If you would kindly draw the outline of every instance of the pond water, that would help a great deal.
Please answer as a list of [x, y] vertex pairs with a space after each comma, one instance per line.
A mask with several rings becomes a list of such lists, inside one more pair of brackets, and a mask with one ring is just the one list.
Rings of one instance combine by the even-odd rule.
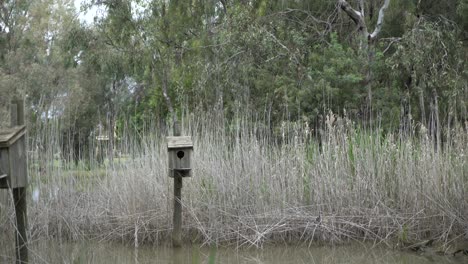
[[[181, 249], [173, 249], [169, 247], [156, 247], [144, 246], [137, 249], [119, 244], [100, 243], [94, 242], [61, 244], [49, 241], [34, 244], [30, 251], [30, 263], [100, 263], [105, 264], [130, 263], [134, 264], [147, 263], [168, 263], [172, 264], [187, 263], [221, 263], [225, 264], [260, 263], [284, 264], [289, 263], [354, 263], [358, 264], [375, 263], [401, 264], [438, 263], [468, 263], [468, 257], [464, 256], [453, 257], [449, 256], [425, 255], [373, 247], [358, 244], [343, 246], [308, 247], [300, 246], [269, 246], [262, 249], [240, 249], [221, 247], [217, 248], [211, 247], [187, 246]], [[13, 263], [15, 258], [10, 246], [0, 249], [0, 263]]]

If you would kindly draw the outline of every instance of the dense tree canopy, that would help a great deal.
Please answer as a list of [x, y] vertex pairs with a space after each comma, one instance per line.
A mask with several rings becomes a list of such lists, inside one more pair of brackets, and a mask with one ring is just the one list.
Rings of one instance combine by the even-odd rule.
[[14, 95], [27, 98], [32, 129], [38, 129], [45, 120], [53, 118], [60, 119], [64, 136], [82, 146], [99, 125], [113, 131], [115, 125], [125, 121], [138, 128], [147, 120], [175, 118], [184, 110], [191, 112], [218, 111], [229, 117], [240, 110], [257, 114], [268, 122], [272, 131], [283, 121], [306, 121], [312, 126], [320, 127], [323, 115], [330, 111], [347, 116], [364, 125], [378, 125], [388, 130], [412, 130], [416, 127], [437, 128], [456, 125], [466, 121], [468, 98], [467, 80], [468, 0], [433, 1], [375, 0], [323, 1], [253, 0], [249, 1], [217, 0], [204, 1], [198, 0], [107, 0], [85, 1], [82, 10], [98, 5], [105, 12], [90, 25], [79, 21], [73, 0], [0, 0], [0, 104], [5, 105]]

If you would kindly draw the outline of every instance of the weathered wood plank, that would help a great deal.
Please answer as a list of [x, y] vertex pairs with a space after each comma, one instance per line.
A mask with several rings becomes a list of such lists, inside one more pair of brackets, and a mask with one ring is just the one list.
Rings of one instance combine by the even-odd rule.
[[25, 124], [20, 126], [15, 126], [11, 128], [8, 128], [0, 130], [0, 146], [1, 148], [8, 147], [10, 146], [26, 133], [26, 128]]
[[[169, 168], [172, 169], [178, 170], [191, 169], [191, 150], [187, 150], [183, 151], [184, 150], [181, 150], [177, 151], [170, 151], [168, 159], [169, 159]], [[180, 152], [184, 152], [184, 157], [180, 158], [176, 155]]]
[[2, 213], [1, 209], [3, 205], [3, 207], [6, 206], [8, 203], [8, 192], [5, 190], [0, 189], [0, 217]]
[[[10, 159], [16, 158], [17, 160], [13, 161], [11, 165], [16, 166], [10, 170], [16, 174], [16, 181], [13, 182], [13, 197], [15, 206], [16, 222], [17, 229], [16, 236], [16, 263], [28, 263], [28, 244], [27, 229], [28, 225], [27, 216], [27, 189], [26, 191], [27, 183], [27, 168], [26, 145], [25, 135], [23, 134], [16, 141], [13, 141], [13, 148], [16, 147], [15, 155], [10, 155]], [[16, 123], [12, 122], [11, 126], [24, 126], [22, 131], [26, 131], [24, 116], [24, 100], [16, 100], [16, 104], [17, 116]]]
[[26, 187], [21, 187], [19, 188], [13, 188], [13, 195], [15, 207], [16, 221], [17, 230], [16, 231], [16, 246], [15, 250], [16, 254], [16, 263], [28, 263], [28, 247], [27, 228], [28, 224], [27, 217], [27, 208]]
[[10, 170], [9, 153], [9, 149], [7, 148], [0, 149], [0, 168], [1, 172], [0, 173], [7, 175], [8, 176], [0, 180], [0, 189], [6, 188], [10, 188]]
[[23, 187], [27, 187], [27, 159], [25, 149], [26, 151], [26, 146], [25, 137], [20, 137], [10, 148], [10, 172], [12, 176], [10, 180], [11, 188]]
[[[181, 234], [182, 222], [182, 205], [181, 201], [182, 197], [181, 195], [182, 183], [182, 178], [177, 172], [175, 176], [173, 173], [175, 172], [170, 169], [169, 172], [170, 175], [173, 175], [174, 179], [174, 200], [173, 223], [173, 230], [172, 237], [173, 247], [178, 248], [182, 247], [182, 238]], [[181, 139], [181, 133], [179, 124], [176, 120], [174, 123], [174, 137], [167, 137], [168, 143], [169, 157], [176, 152], [174, 146], [181, 145], [184, 147], [184, 144], [176, 144], [177, 140]], [[185, 141], [187, 147], [187, 143], [192, 143], [190, 138], [190, 142]], [[184, 137], [182, 140], [187, 140], [187, 137]]]
[[193, 148], [193, 144], [190, 136], [177, 136], [175, 137], [167, 137], [166, 140], [167, 138], [168, 149], [187, 148]]

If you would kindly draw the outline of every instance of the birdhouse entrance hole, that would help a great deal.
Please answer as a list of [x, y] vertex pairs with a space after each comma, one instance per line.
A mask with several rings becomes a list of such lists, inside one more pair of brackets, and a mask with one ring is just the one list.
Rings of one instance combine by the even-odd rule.
[[185, 154], [184, 155], [184, 151], [179, 151], [177, 152], [177, 156], [180, 160], [181, 159], [183, 158]]

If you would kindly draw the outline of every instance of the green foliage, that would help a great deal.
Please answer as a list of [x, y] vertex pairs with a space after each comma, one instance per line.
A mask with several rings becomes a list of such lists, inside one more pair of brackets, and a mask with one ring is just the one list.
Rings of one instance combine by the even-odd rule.
[[460, 35], [461, 33], [461, 38], [462, 38], [466, 40], [468, 36], [468, 0], [459, 0], [458, 3], [456, 11], [457, 15], [457, 21], [459, 26], [461, 30]]
[[350, 48], [345, 47], [338, 41], [336, 33], [330, 36], [330, 44], [323, 48], [317, 45], [309, 57], [310, 65], [309, 67], [308, 86], [300, 91], [299, 95], [304, 112], [310, 115], [311, 117], [326, 113], [331, 110], [335, 113], [343, 113], [344, 108], [350, 114], [355, 115], [359, 112], [361, 103], [366, 92], [362, 84], [363, 78], [363, 61], [358, 54]]
[[466, 75], [463, 74], [466, 68], [463, 49], [460, 42], [456, 38], [456, 33], [454, 25], [449, 20], [441, 19], [436, 22], [427, 21], [423, 19], [416, 24], [414, 29], [405, 34], [402, 41], [398, 44], [395, 53], [387, 59], [386, 64], [390, 68], [391, 76], [394, 80], [394, 85], [399, 86], [402, 91], [415, 104], [414, 118], [420, 121], [422, 115], [428, 116], [432, 113], [430, 108], [421, 109], [417, 102], [419, 96], [426, 106], [433, 104], [434, 96], [437, 96], [440, 110], [442, 116], [453, 115], [463, 112], [466, 107], [466, 102], [464, 102], [464, 86], [466, 83]]
[[[308, 1], [198, 1], [121, 0], [115, 1], [90, 1], [83, 9], [98, 6], [106, 13], [90, 25], [82, 24], [76, 19], [73, 2], [68, 1], [22, 1], [4, 1], [0, 14], [0, 89], [2, 106], [11, 94], [27, 96], [32, 110], [31, 124], [39, 124], [44, 116], [61, 119], [66, 128], [81, 144], [85, 144], [98, 125], [104, 125], [106, 130], [112, 130], [116, 122], [122, 127], [128, 120], [140, 131], [145, 121], [157, 119], [163, 120], [183, 112], [204, 112], [216, 109], [228, 118], [234, 118], [240, 110], [258, 113], [259, 117], [269, 120], [270, 131], [278, 131], [282, 121], [308, 121], [311, 126], [320, 127], [324, 116], [330, 110], [340, 115], [345, 114], [357, 121], [365, 120], [370, 90], [372, 97], [372, 108], [380, 126], [387, 130], [397, 129], [404, 116], [411, 114], [412, 122], [428, 122], [435, 96], [439, 97], [439, 117], [460, 120], [466, 115], [466, 48], [467, 0], [435, 1], [416, 1], [392, 0], [386, 13], [381, 36], [375, 44], [364, 43], [345, 13], [336, 14], [336, 2], [320, 0]], [[376, 24], [381, 1], [369, 0], [365, 2], [366, 22], [371, 30]]]
[[208, 263], [210, 264], [214, 264], [216, 263], [216, 259], [217, 249], [215, 245], [212, 245], [210, 248], [210, 253], [208, 259]]

